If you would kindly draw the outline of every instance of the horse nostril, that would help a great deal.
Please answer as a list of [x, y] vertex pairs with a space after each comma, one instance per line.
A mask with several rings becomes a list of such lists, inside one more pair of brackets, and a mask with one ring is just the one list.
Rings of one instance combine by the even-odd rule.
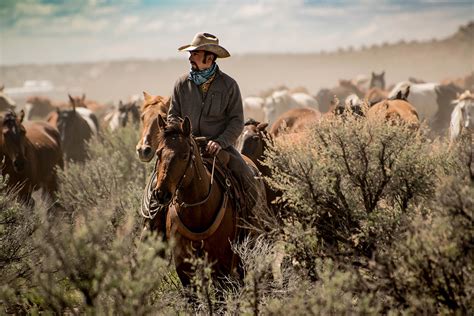
[[145, 147], [143, 150], [143, 152], [144, 156], [148, 156], [150, 155], [152, 151], [151, 147]]
[[18, 171], [22, 171], [23, 170], [25, 165], [25, 161], [21, 159], [16, 159], [13, 163], [14, 168]]

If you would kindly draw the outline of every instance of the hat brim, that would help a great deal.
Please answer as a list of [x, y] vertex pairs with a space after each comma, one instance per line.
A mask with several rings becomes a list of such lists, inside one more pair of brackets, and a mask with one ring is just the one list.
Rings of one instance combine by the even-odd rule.
[[197, 46], [189, 45], [185, 45], [178, 48], [178, 51], [187, 51], [202, 50], [211, 52], [215, 54], [220, 58], [225, 58], [230, 57], [230, 54], [226, 49], [219, 45], [213, 44], [205, 44], [203, 45]]

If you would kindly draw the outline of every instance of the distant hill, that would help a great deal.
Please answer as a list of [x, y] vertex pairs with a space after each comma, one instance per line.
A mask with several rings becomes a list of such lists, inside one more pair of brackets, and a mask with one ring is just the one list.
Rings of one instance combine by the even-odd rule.
[[[218, 61], [221, 69], [235, 78], [239, 84], [243, 95], [247, 96], [281, 84], [291, 87], [304, 86], [314, 95], [320, 88], [336, 86], [338, 79], [349, 79], [361, 74], [368, 74], [385, 70], [388, 84], [404, 80], [411, 76], [429, 81], [440, 81], [447, 78], [456, 78], [474, 71], [474, 21], [460, 27], [457, 32], [445, 39], [420, 42], [415, 41], [392, 43], [382, 43], [359, 49], [344, 48], [334, 52], [303, 54], [260, 54], [238, 55], [228, 59]], [[1, 79], [7, 88], [22, 86], [25, 80], [49, 80], [58, 88], [53, 98], [61, 98], [62, 94], [67, 101], [67, 91], [75, 94], [85, 92], [89, 98], [104, 102], [116, 102], [120, 99], [125, 99], [134, 94], [138, 94], [145, 90], [153, 94], [169, 94], [177, 77], [187, 72], [189, 67], [185, 57], [167, 60], [133, 60], [72, 64], [0, 66]]]

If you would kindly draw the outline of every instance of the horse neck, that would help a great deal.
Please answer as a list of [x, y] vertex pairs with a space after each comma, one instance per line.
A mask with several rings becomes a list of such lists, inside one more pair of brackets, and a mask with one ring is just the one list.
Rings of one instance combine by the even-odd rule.
[[71, 150], [83, 151], [85, 147], [85, 140], [88, 140], [92, 136], [92, 132], [89, 125], [86, 120], [81, 117], [77, 112], [72, 125], [68, 129], [68, 134], [67, 132], [68, 140], [63, 145], [66, 150], [66, 147]]
[[197, 146], [193, 142], [195, 161], [190, 163], [192, 164], [192, 173], [190, 182], [181, 188], [178, 196], [179, 200], [188, 204], [198, 203], [203, 201], [210, 195], [206, 202], [196, 206], [188, 207], [182, 207], [178, 206], [177, 209], [184, 224], [192, 229], [204, 229], [211, 225], [217, 211], [219, 210], [221, 201], [221, 191], [216, 181], [214, 181], [211, 187], [211, 176], [208, 172], [199, 153]]
[[[197, 145], [193, 141], [193, 152], [194, 160], [188, 168], [192, 168], [192, 173], [190, 182], [186, 187], [193, 193], [195, 201], [187, 201], [187, 203], [192, 203], [199, 202], [207, 196], [209, 189], [211, 178], [205, 166], [202, 158], [199, 152]], [[190, 196], [186, 196], [187, 198], [191, 198]]]

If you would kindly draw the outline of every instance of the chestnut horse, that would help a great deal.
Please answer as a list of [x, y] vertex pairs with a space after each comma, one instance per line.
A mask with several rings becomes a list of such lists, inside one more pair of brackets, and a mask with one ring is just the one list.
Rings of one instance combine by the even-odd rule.
[[[177, 273], [184, 287], [190, 285], [193, 270], [189, 260], [195, 256], [202, 256], [206, 254], [209, 261], [213, 263], [213, 279], [220, 283], [225, 276], [234, 275], [238, 270], [239, 257], [232, 251], [231, 244], [240, 238], [242, 231], [237, 224], [242, 220], [232, 197], [233, 187], [229, 178], [222, 182], [217, 180], [213, 165], [209, 171], [206, 167], [195, 139], [191, 136], [191, 124], [189, 118], [185, 118], [182, 123], [168, 125], [159, 114], [157, 123], [159, 131], [157, 141], [156, 182], [153, 186], [153, 197], [161, 205], [168, 208], [166, 219], [166, 237], [175, 241], [170, 245]], [[264, 206], [263, 193], [257, 205]], [[263, 182], [258, 178], [258, 183], [263, 190]], [[254, 173], [258, 172], [253, 165]]]
[[139, 157], [142, 162], [147, 162], [151, 161], [155, 154], [157, 148], [156, 137], [158, 131], [157, 119], [159, 114], [165, 119], [170, 106], [171, 98], [167, 97], [149, 95], [147, 92], [143, 92], [144, 98], [144, 102], [141, 111], [140, 119], [142, 124], [141, 135], [136, 147], [136, 151]]
[[288, 111], [279, 116], [275, 122], [271, 125], [270, 133], [273, 137], [277, 137], [283, 132], [292, 133], [301, 131], [316, 124], [321, 118], [321, 113], [315, 109], [307, 108], [295, 108]]
[[369, 108], [366, 114], [368, 119], [376, 119], [381, 117], [389, 123], [394, 124], [400, 124], [400, 123], [408, 125], [411, 129], [419, 129], [420, 123], [416, 109], [409, 103], [404, 99], [387, 99], [389, 100], [384, 100], [376, 104]]
[[18, 195], [21, 200], [25, 202], [30, 201], [32, 192], [41, 188], [43, 191], [43, 196], [53, 199], [54, 195], [58, 188], [58, 181], [55, 167], [63, 168], [63, 161], [59, 133], [57, 129], [45, 122], [26, 122], [22, 124], [24, 113], [22, 110], [19, 117], [12, 111], [6, 113], [2, 120], [2, 133], [0, 137], [0, 158], [3, 162], [1, 170], [3, 176], [9, 175], [7, 186], [14, 190], [18, 190]]

